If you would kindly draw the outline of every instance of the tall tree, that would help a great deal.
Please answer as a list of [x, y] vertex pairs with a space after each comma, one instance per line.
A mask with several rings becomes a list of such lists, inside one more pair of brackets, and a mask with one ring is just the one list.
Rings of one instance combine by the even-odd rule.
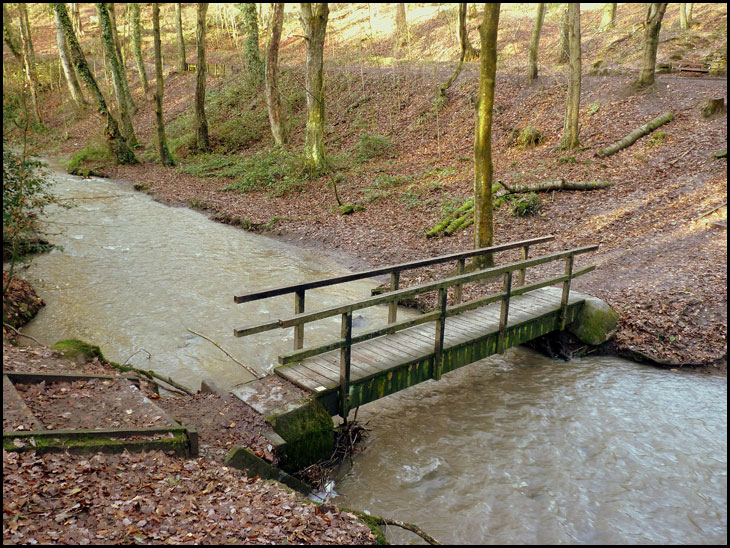
[[300, 18], [304, 31], [306, 43], [306, 77], [307, 111], [307, 122], [305, 142], [305, 161], [310, 168], [319, 169], [325, 166], [324, 132], [325, 114], [325, 105], [323, 63], [324, 43], [329, 11], [327, 3], [301, 3]]
[[11, 16], [8, 12], [8, 3], [3, 3], [3, 39], [8, 46], [12, 53], [21, 64], [22, 62], [22, 47], [20, 43], [20, 40], [15, 30], [12, 26]]
[[51, 3], [52, 7], [59, 17], [69, 50], [70, 59], [95, 100], [100, 114], [106, 120], [105, 137], [111, 153], [120, 164], [130, 164], [137, 163], [137, 159], [124, 137], [119, 130], [118, 123], [109, 110], [103, 95], [89, 67], [74, 31], [66, 9], [65, 3]]
[[207, 119], [205, 113], [205, 97], [206, 75], [207, 70], [206, 63], [205, 49], [206, 31], [206, 19], [208, 3], [197, 3], [197, 26], [196, 30], [197, 46], [197, 63], [196, 84], [195, 107], [195, 119], [196, 147], [198, 151], [207, 152], [211, 150], [209, 137]]
[[545, 13], [545, 3], [538, 3], [537, 6], [535, 20], [532, 33], [528, 59], [528, 80], [531, 82], [537, 79], [538, 71], [538, 65], [537, 65], [539, 41]]
[[152, 3], [153, 35], [156, 76], [156, 87], [154, 95], [157, 131], [158, 137], [158, 149], [161, 163], [166, 166], [170, 166], [174, 165], [172, 158], [167, 145], [163, 115], [163, 106], [164, 86], [160, 35], [159, 12], [159, 3]]
[[570, 3], [568, 8], [569, 16], [569, 59], [570, 57], [568, 88], [566, 102], [566, 114], [564, 124], [563, 136], [560, 145], [561, 149], [573, 149], [579, 147], [579, 116], [581, 85], [581, 43], [580, 20], [580, 3]]
[[33, 110], [38, 123], [42, 123], [42, 120], [39, 108], [38, 99], [38, 79], [35, 64], [35, 58], [30, 31], [30, 27], [27, 12], [27, 6], [23, 3], [18, 4], [20, 24], [20, 34], [21, 40], [23, 65], [27, 83], [29, 88]]
[[569, 23], [568, 4], [563, 4], [560, 16], [559, 29], [559, 45], [557, 63], [562, 64], [569, 61]]
[[605, 3], [604, 5], [601, 22], [599, 26], [600, 31], [606, 30], [615, 27], [615, 17], [616, 13], [617, 5], [616, 3]]
[[130, 146], [135, 146], [137, 142], [131, 118], [129, 106], [123, 85], [123, 71], [115, 51], [112, 29], [112, 22], [107, 3], [96, 3], [101, 29], [101, 35], [107, 57], [109, 61], [116, 101], [122, 125], [124, 136]]
[[126, 61], [123, 55], [123, 51], [118, 33], [116, 20], [114, 3], [106, 3], [110, 21], [110, 28], [112, 35], [115, 55], [121, 71], [121, 84], [125, 100], [127, 107], [132, 115], [137, 112], [137, 107], [133, 99], [128, 82], [126, 68]]
[[177, 72], [182, 74], [187, 70], [187, 66], [185, 45], [183, 33], [182, 18], [182, 4], [179, 3], [175, 3], [175, 25], [177, 41], [178, 58], [177, 67]]
[[468, 58], [475, 59], [480, 56], [477, 54], [472, 56], [469, 52], [470, 49], [474, 49], [469, 42], [466, 29], [466, 19], [467, 3], [459, 3], [458, 7], [459, 15], [459, 25], [458, 25], [460, 40], [460, 58], [456, 69], [447, 82], [440, 85], [438, 91], [439, 95], [444, 96], [447, 91], [458, 77], [463, 67], [463, 63]]
[[58, 14], [54, 10], [54, 20], [56, 28], [57, 42], [60, 57], [67, 84], [73, 101], [78, 108], [82, 108], [88, 104], [84, 98], [77, 76], [69, 58], [68, 48], [63, 30]]
[[265, 95], [271, 130], [276, 144], [283, 146], [287, 141], [286, 131], [282, 124], [281, 105], [280, 96], [278, 88], [278, 58], [280, 41], [283, 24], [284, 8], [284, 3], [274, 3], [271, 10], [269, 24], [269, 38], [266, 50], [265, 77]]
[[395, 49], [398, 50], [407, 44], [408, 40], [408, 32], [406, 14], [406, 7], [405, 3], [396, 3], [396, 15], [395, 20], [396, 24], [395, 45]]
[[480, 50], [472, 46], [468, 38], [467, 19], [467, 3], [459, 3], [457, 33], [461, 49], [465, 52], [464, 61], [468, 62], [478, 59], [480, 55]]
[[642, 67], [638, 78], [634, 85], [638, 88], [643, 88], [652, 85], [655, 80], [656, 57], [659, 39], [659, 35], [663, 18], [668, 5], [667, 3], [646, 3], [645, 32], [643, 46], [642, 63]]
[[141, 24], [140, 7], [138, 3], [130, 3], [132, 24], [132, 45], [133, 53], [140, 77], [144, 92], [147, 93], [149, 89], [149, 85], [144, 63], [142, 51], [142, 43]]
[[258, 17], [255, 3], [241, 3], [239, 6], [243, 14], [246, 36], [244, 48], [248, 71], [252, 82], [259, 83], [263, 79], [264, 73], [264, 65], [260, 55], [259, 46]]
[[80, 14], [80, 3], [73, 3], [69, 6], [71, 6], [73, 25], [74, 30], [78, 36], [83, 36], [84, 34]]
[[680, 28], [683, 30], [688, 30], [690, 27], [692, 22], [691, 19], [691, 12], [693, 4], [691, 3], [680, 3]]
[[[493, 203], [492, 199], [493, 169], [491, 143], [497, 55], [497, 38], [500, 3], [486, 3], [484, 7], [483, 20], [479, 27], [481, 43], [479, 88], [476, 112], [474, 151], [475, 176], [474, 181], [474, 197], [475, 217], [474, 244], [475, 248], [487, 247], [493, 244], [494, 235], [493, 226]], [[480, 266], [493, 266], [493, 258], [490, 254], [480, 261]]]

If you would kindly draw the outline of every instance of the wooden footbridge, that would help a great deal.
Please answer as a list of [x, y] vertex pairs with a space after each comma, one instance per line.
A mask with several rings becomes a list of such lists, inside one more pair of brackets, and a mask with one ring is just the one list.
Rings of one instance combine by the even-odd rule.
[[[570, 293], [571, 280], [594, 269], [591, 265], [578, 270], [574, 269], [574, 257], [598, 249], [597, 245], [572, 249], [529, 258], [530, 247], [553, 240], [553, 235], [379, 268], [367, 271], [239, 295], [234, 298], [237, 304], [294, 293], [294, 316], [235, 330], [234, 335], [242, 337], [274, 329], [294, 328], [294, 347], [292, 352], [279, 356], [280, 366], [275, 369], [276, 374], [314, 394], [329, 412], [346, 418], [349, 410], [429, 379], [438, 379], [445, 373], [566, 326], [574, 320], [583, 303], [583, 298]], [[388, 292], [358, 301], [311, 312], [305, 312], [305, 294], [307, 290], [333, 285], [390, 274], [390, 287]], [[327, 344], [304, 349], [304, 325], [333, 316], [341, 316], [340, 335]], [[455, 274], [443, 279], [406, 288], [399, 288], [401, 272], [451, 262], [456, 264]], [[378, 305], [389, 305], [388, 323], [380, 328], [353, 335], [353, 312]], [[398, 302], [429, 292], [437, 292], [437, 308], [413, 319], [397, 321]], [[466, 283], [481, 283], [501, 276], [502, 283], [498, 293], [463, 302], [462, 289]], [[526, 283], [527, 269], [560, 261], [564, 263], [562, 274]], [[500, 266], [479, 269], [480, 260], [489, 255], [493, 257], [510, 250], [521, 250], [521, 260]]]

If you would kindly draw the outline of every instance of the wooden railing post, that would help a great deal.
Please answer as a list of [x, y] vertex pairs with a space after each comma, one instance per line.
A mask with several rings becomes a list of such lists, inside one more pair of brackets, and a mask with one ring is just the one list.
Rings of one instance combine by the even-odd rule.
[[350, 373], [351, 350], [352, 330], [352, 311], [342, 313], [341, 338], [345, 341], [345, 345], [340, 350], [340, 415], [346, 423], [349, 410], [349, 395]]
[[497, 346], [497, 353], [501, 354], [505, 351], [506, 337], [506, 329], [508, 320], [509, 304], [511, 295], [512, 277], [512, 270], [504, 274], [503, 290], [504, 294], [501, 303], [501, 307], [499, 327]]
[[565, 274], [567, 277], [563, 284], [563, 288], [561, 300], [560, 321], [560, 329], [564, 330], [566, 325], [567, 315], [567, 306], [568, 304], [570, 287], [574, 260], [574, 255], [571, 255], [566, 258], [565, 270]]
[[[454, 304], [460, 304], [462, 299], [462, 284], [456, 284], [454, 291]], [[458, 260], [457, 274], [460, 275], [464, 274], [465, 268], [465, 260], [466, 259], [462, 258]]]
[[447, 303], [447, 288], [439, 288], [438, 301], [438, 305], [440, 312], [440, 316], [436, 321], [435, 332], [434, 355], [432, 378], [435, 380], [439, 380], [441, 376], [445, 327]]
[[[525, 284], [526, 268], [524, 268], [519, 271], [519, 275], [517, 285], [521, 286]], [[528, 259], [529, 251], [529, 246], [527, 245], [522, 247], [521, 259], [524, 261]]]
[[[305, 289], [300, 289], [295, 292], [295, 299], [294, 314], [302, 314], [305, 310]], [[303, 348], [304, 332], [304, 324], [300, 324], [294, 327], [294, 350], [299, 350]]]
[[[388, 323], [395, 323], [397, 318], [397, 313], [398, 301], [396, 300], [389, 304]], [[391, 284], [390, 291], [394, 291], [399, 289], [399, 283], [400, 271], [396, 270], [391, 273]]]

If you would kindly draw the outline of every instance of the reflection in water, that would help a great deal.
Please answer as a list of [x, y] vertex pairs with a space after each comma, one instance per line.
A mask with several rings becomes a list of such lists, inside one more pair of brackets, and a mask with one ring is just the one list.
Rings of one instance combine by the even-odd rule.
[[[652, 369], [619, 359], [603, 357], [557, 363], [525, 349], [512, 349], [504, 357], [494, 357], [374, 403], [360, 410], [359, 416], [372, 430], [367, 449], [355, 459], [352, 469], [337, 483], [337, 504], [417, 523], [444, 543], [468, 544], [623, 543], [722, 543], [727, 536], [726, 379]], [[412, 542], [407, 532], [393, 531], [392, 541]]]
[[[724, 543], [727, 516], [726, 379], [656, 370], [608, 357], [557, 363], [520, 348], [500, 357], [493, 357], [367, 406], [358, 413], [373, 431], [367, 449], [355, 459], [353, 469], [337, 482], [335, 503], [417, 523], [443, 542], [480, 544], [587, 543]], [[252, 377], [208, 342], [187, 332], [188, 328], [212, 337], [241, 361], [263, 371], [276, 362], [276, 356], [292, 347], [292, 330], [274, 331], [243, 339], [233, 338], [233, 329], [293, 314], [291, 296], [235, 306], [233, 294], [344, 273], [343, 268], [324, 258], [277, 241], [212, 222], [195, 211], [171, 208], [110, 182], [59, 175], [57, 191], [64, 196], [117, 197], [84, 201], [77, 209], [57, 211], [53, 220], [65, 233], [55, 239], [66, 249], [36, 258], [25, 274], [48, 305], [25, 331], [49, 345], [62, 338], [78, 338], [101, 346], [108, 358], [121, 363], [141, 347], [153, 354], [150, 362], [138, 353], [131, 364], [156, 370], [194, 388], [207, 376], [228, 387]], [[365, 296], [374, 281], [348, 283], [336, 292], [308, 292], [309, 310]], [[313, 344], [339, 333], [339, 318], [307, 328], [306, 340]], [[353, 321], [363, 329], [385, 320], [388, 311], [382, 308]], [[397, 530], [394, 541], [408, 542], [412, 540]]]

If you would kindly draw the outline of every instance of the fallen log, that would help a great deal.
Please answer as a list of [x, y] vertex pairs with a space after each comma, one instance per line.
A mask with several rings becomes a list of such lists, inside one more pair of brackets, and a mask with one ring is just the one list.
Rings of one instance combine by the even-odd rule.
[[671, 112], [667, 112], [636, 129], [619, 141], [597, 152], [596, 155], [602, 158], [609, 156], [631, 145], [640, 138], [655, 130], [659, 127], [673, 120], [674, 114]]
[[612, 182], [602, 181], [597, 181], [579, 182], [567, 181], [561, 179], [557, 181], [549, 181], [532, 184], [526, 184], [510, 186], [500, 180], [499, 184], [510, 194], [536, 192], [541, 192], [557, 190], [595, 190], [612, 186]]

